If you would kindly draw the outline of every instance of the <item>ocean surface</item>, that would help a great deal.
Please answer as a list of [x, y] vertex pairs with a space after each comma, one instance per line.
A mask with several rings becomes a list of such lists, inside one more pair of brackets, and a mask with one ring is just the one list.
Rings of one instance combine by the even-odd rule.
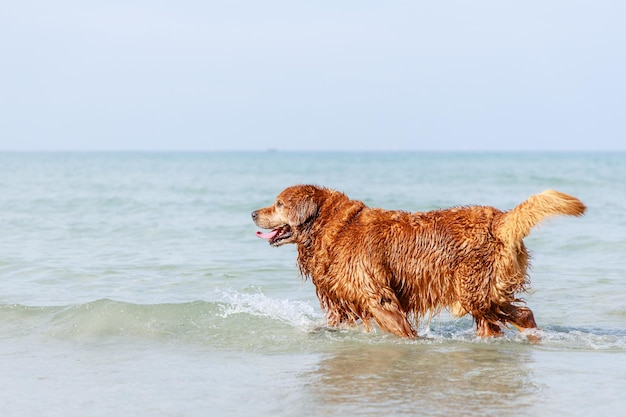
[[[610, 416], [626, 416], [626, 153], [312, 153], [260, 152], [256, 153], [0, 153], [0, 413], [3, 417], [166, 416]], [[542, 342], [534, 344], [512, 330], [499, 339], [478, 340], [470, 317], [456, 319], [444, 312], [419, 329], [420, 339], [409, 341], [375, 331], [367, 334], [362, 327], [340, 330], [327, 328], [311, 283], [298, 276], [295, 246], [271, 247], [257, 236], [249, 212], [268, 205], [284, 187], [298, 183], [313, 183], [338, 189], [372, 206], [416, 211], [470, 204], [491, 205], [508, 210], [535, 193], [552, 188], [575, 195], [589, 207], [586, 216], [552, 218], [534, 229], [525, 242], [532, 255], [531, 290], [524, 296], [541, 329]]]

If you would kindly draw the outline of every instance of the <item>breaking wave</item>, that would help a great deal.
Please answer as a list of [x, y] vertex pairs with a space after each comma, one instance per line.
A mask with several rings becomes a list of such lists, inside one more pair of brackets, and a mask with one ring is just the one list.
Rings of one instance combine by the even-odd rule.
[[[108, 339], [131, 338], [156, 342], [186, 343], [219, 348], [253, 350], [268, 352], [323, 348], [340, 343], [395, 344], [412, 344], [481, 343], [494, 344], [507, 343], [530, 344], [525, 336], [515, 332], [506, 332], [503, 337], [495, 339], [480, 339], [475, 336], [471, 318], [434, 320], [428, 327], [419, 329], [420, 338], [409, 341], [379, 332], [365, 333], [363, 326], [347, 329], [331, 329], [326, 326], [323, 314], [308, 302], [271, 298], [261, 293], [243, 293], [227, 291], [220, 294], [217, 302], [195, 301], [183, 303], [137, 304], [105, 299], [70, 306], [27, 306], [16, 304], [0, 305], [0, 339], [23, 337], [38, 337], [82, 340], [86, 342], [101, 342]], [[610, 351], [626, 351], [626, 330], [593, 328], [578, 328], [562, 326], [546, 326], [537, 333], [541, 340], [536, 346], [543, 349]]]

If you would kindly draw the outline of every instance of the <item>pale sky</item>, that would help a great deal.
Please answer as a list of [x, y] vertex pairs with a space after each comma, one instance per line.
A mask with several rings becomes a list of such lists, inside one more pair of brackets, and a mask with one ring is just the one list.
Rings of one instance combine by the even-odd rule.
[[0, 11], [0, 150], [477, 150], [626, 150], [626, 1], [614, 1], [477, 1], [261, 0], [178, 0], [174, 1], [136, 0], [23, 0], [3, 2]]

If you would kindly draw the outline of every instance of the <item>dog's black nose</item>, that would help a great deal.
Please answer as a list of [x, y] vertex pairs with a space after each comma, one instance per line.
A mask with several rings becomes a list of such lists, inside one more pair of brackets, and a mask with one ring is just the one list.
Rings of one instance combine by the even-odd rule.
[[257, 212], [256, 210], [252, 212], [251, 215], [252, 219], [255, 220], [256, 220], [256, 219], [258, 216], [258, 210]]

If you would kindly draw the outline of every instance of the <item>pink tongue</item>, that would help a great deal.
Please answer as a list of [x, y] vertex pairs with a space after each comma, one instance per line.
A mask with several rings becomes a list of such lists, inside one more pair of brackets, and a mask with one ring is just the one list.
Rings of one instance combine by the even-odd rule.
[[260, 232], [262, 231], [257, 231], [256, 234], [259, 238], [268, 239], [270, 239], [277, 235], [279, 233], [279, 229], [275, 229], [270, 232], [266, 233]]

